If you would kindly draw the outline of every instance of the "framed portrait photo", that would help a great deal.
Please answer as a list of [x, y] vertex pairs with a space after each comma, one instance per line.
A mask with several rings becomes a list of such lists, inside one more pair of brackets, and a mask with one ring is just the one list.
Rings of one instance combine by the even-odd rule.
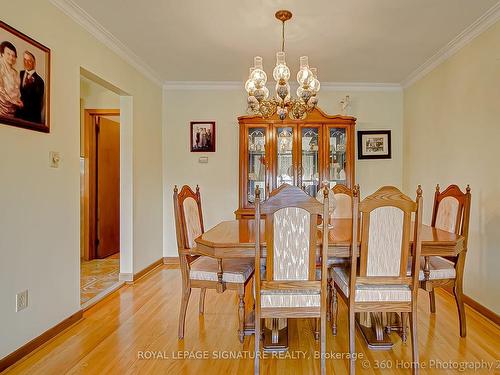
[[50, 128], [50, 49], [10, 26], [0, 20], [0, 123], [48, 133]]
[[191, 152], [215, 152], [216, 137], [215, 128], [215, 122], [190, 122], [190, 142]]
[[369, 131], [363, 131], [361, 130], [357, 132], [358, 150], [358, 159], [391, 159], [391, 130]]

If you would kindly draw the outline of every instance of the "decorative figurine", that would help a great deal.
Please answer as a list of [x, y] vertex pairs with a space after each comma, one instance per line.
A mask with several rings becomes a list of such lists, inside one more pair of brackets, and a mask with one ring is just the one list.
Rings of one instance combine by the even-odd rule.
[[348, 95], [346, 95], [344, 99], [340, 102], [341, 108], [341, 115], [349, 115], [350, 109], [351, 109], [351, 105], [350, 96]]

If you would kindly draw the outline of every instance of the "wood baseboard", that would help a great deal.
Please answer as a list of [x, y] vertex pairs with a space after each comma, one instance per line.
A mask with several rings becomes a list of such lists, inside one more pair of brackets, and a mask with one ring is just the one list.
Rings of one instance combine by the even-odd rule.
[[[497, 325], [500, 325], [500, 316], [488, 308], [478, 302], [472, 298], [464, 294], [463, 296], [463, 300], [465, 304], [472, 308], [485, 317], [490, 320]], [[453, 290], [450, 286], [441, 288], [453, 296]]]
[[142, 270], [138, 272], [133, 275], [132, 283], [136, 282], [138, 280], [143, 277], [150, 272], [159, 266], [164, 264], [163, 262], [163, 258], [161, 258], [159, 259], [148, 266]]
[[468, 305], [487, 318], [496, 324], [500, 326], [500, 315], [497, 314], [483, 305], [478, 302], [470, 297], [466, 295], [464, 295], [464, 303]]
[[75, 313], [40, 335], [10, 354], [0, 360], [0, 373], [34, 351], [50, 340], [54, 337], [62, 332], [82, 319], [83, 315], [83, 310], [80, 310]]
[[179, 258], [177, 257], [163, 257], [163, 264], [168, 265], [173, 265], [178, 266], [180, 265]]

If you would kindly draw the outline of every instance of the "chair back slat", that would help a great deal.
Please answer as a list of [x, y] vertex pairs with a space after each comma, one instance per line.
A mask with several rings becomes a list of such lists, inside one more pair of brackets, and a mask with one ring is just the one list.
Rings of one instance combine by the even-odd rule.
[[[266, 262], [266, 281], [270, 282], [279, 281], [294, 281], [307, 280], [312, 281], [316, 280], [316, 254], [318, 239], [318, 229], [317, 224], [318, 216], [322, 214], [324, 204], [319, 203], [316, 199], [311, 197], [297, 187], [284, 184], [277, 191], [271, 193], [269, 199], [264, 202], [257, 202], [259, 214], [265, 214], [266, 242], [267, 251]], [[329, 203], [327, 198], [325, 204]]]
[[368, 276], [396, 276], [400, 275], [400, 268], [402, 252], [401, 250], [403, 242], [404, 212], [396, 207], [387, 206], [374, 209], [369, 215], [370, 219], [368, 229], [364, 225], [363, 230], [367, 230], [368, 234], [368, 242], [363, 244], [364, 250], [363, 254], [366, 255], [366, 269], [361, 270]]
[[[461, 235], [465, 234], [464, 228], [468, 228], [468, 217], [470, 213], [470, 188], [468, 185], [464, 194], [457, 185], [449, 185], [442, 193], [440, 190], [439, 183], [436, 187], [431, 225], [434, 227], [447, 231], [456, 233]], [[467, 216], [467, 222], [465, 219]]]
[[353, 190], [344, 185], [340, 184], [336, 184], [331, 190], [332, 190], [334, 194], [334, 198], [336, 202], [336, 207], [333, 213], [333, 218], [340, 219], [352, 219], [352, 206]]
[[310, 229], [311, 225], [311, 215], [305, 209], [294, 207], [284, 208], [277, 210], [269, 220], [273, 222], [273, 257], [272, 262], [273, 272], [273, 280], [305, 280], [309, 279], [309, 258], [311, 233]]
[[200, 213], [197, 201], [192, 197], [186, 197], [182, 203], [183, 211], [182, 211], [185, 224], [185, 239], [187, 247], [192, 248], [196, 246], [195, 239], [203, 233]]
[[[416, 215], [421, 197], [417, 195], [417, 202], [413, 201], [395, 187], [385, 186], [359, 203], [359, 197], [355, 192], [353, 208], [353, 228], [357, 226], [359, 218], [361, 223], [361, 235], [359, 271], [359, 276], [365, 284], [373, 280], [373, 284], [380, 284], [380, 280], [385, 281], [389, 284], [399, 284], [410, 285], [412, 278], [407, 276], [407, 266], [410, 253], [411, 228], [412, 214]], [[353, 233], [353, 238], [358, 238], [358, 236]], [[356, 272], [356, 264], [353, 271]]]

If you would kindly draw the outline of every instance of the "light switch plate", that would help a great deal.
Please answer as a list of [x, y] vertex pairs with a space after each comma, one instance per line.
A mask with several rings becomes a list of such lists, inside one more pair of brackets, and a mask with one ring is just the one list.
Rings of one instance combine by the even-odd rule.
[[199, 163], [208, 163], [208, 157], [206, 156], [202, 157], [199, 157]]
[[61, 159], [60, 157], [60, 153], [55, 151], [50, 151], [49, 154], [49, 166], [52, 168], [59, 168], [60, 161]]

